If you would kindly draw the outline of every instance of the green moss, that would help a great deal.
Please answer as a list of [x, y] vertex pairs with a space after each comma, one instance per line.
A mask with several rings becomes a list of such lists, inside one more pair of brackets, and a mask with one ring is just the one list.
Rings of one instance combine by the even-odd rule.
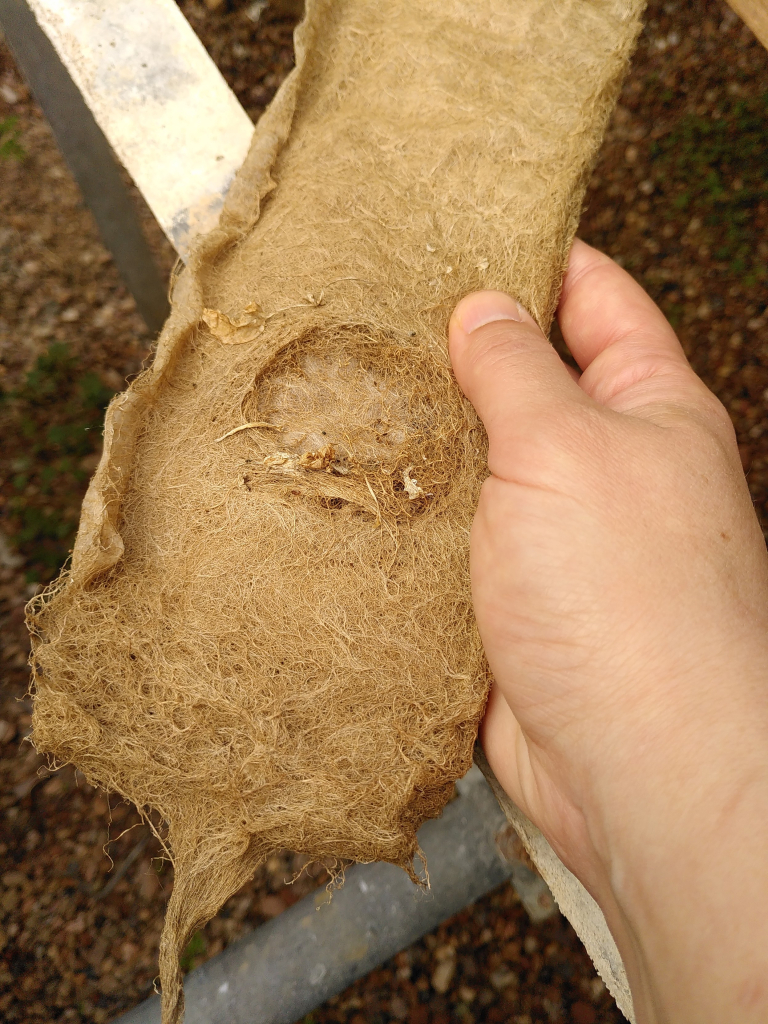
[[193, 965], [194, 960], [205, 952], [206, 944], [204, 937], [201, 932], [196, 932], [190, 940], [180, 960], [181, 970], [186, 971], [190, 970]]
[[684, 310], [683, 306], [678, 303], [662, 301], [661, 306], [671, 326], [676, 329], [680, 326], [683, 320]]
[[26, 156], [26, 152], [21, 145], [19, 141], [20, 135], [20, 131], [17, 126], [18, 120], [15, 116], [10, 116], [0, 120], [0, 159], [8, 159], [23, 160]]
[[54, 343], [35, 363], [20, 386], [14, 390], [0, 393], [0, 426], [6, 437], [9, 475], [4, 486], [6, 531], [12, 543], [28, 562], [30, 580], [49, 580], [65, 561], [73, 542], [83, 493], [93, 467], [91, 463], [101, 444], [104, 409], [114, 393], [103, 385], [97, 375], [85, 368], [65, 344]]
[[716, 259], [729, 264], [729, 270], [749, 284], [766, 280], [766, 266], [757, 249], [757, 243], [764, 239], [755, 224], [760, 204], [768, 202], [768, 94], [746, 99], [732, 99], [723, 105], [717, 118], [688, 114], [652, 145], [652, 155], [659, 188], [670, 200], [672, 209], [700, 218], [703, 239], [710, 247]]

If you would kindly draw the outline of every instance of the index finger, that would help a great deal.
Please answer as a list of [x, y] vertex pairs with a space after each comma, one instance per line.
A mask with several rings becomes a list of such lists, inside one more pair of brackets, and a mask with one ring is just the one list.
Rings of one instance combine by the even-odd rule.
[[648, 375], [672, 364], [677, 368], [689, 368], [683, 350], [671, 326], [653, 300], [629, 274], [607, 256], [577, 239], [573, 245], [561, 295], [558, 318], [565, 341], [582, 371], [581, 388], [602, 403], [608, 404], [615, 391], [627, 383], [627, 375]]

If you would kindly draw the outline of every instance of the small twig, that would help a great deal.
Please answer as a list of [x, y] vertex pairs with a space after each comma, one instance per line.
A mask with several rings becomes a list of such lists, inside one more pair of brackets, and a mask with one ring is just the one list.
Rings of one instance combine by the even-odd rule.
[[215, 439], [214, 443], [217, 443], [241, 431], [252, 428], [260, 428], [278, 430], [282, 428], [270, 423], [261, 421], [255, 421], [240, 425], [226, 432], [226, 433]]
[[381, 516], [379, 504], [378, 499], [366, 475], [364, 478], [368, 489], [375, 502], [378, 522], [381, 522]]

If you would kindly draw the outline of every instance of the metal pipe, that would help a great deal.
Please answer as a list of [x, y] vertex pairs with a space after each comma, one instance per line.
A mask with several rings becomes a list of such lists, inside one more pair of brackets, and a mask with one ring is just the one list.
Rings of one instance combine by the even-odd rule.
[[[520, 884], [534, 887], [526, 895], [541, 908], [542, 881], [520, 863], [505, 861], [495, 839], [505, 828], [506, 818], [478, 769], [474, 768], [458, 785], [460, 796], [446, 807], [441, 817], [423, 824], [418, 839], [427, 859], [431, 889], [421, 892], [400, 869], [384, 863], [357, 865], [347, 871], [345, 885], [329, 900], [325, 889], [311, 894], [276, 918], [247, 935], [189, 975], [185, 980], [186, 1024], [292, 1024], [318, 1006], [514, 874]], [[120, 1024], [158, 1024], [160, 1018], [159, 998], [153, 997], [119, 1018]]]
[[186, 261], [195, 238], [217, 227], [224, 199], [249, 150], [255, 127], [174, 0], [26, 0], [123, 167], [128, 171], [178, 254]]
[[58, 144], [96, 221], [105, 244], [112, 254], [122, 278], [134, 297], [139, 311], [152, 334], [159, 331], [168, 313], [167, 291], [142, 231], [137, 211], [123, 181], [120, 170], [108, 143], [48, 38], [40, 27], [25, 0], [0, 0], [0, 23], [20, 68], [51, 126]]

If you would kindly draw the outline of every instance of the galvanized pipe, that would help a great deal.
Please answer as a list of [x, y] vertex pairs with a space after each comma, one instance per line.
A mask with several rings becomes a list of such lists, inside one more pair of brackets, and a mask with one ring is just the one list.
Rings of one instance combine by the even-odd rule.
[[159, 331], [168, 313], [167, 291], [144, 236], [134, 202], [127, 190], [111, 148], [48, 38], [40, 27], [25, 0], [0, 0], [0, 24], [22, 73], [43, 110], [61, 150], [96, 221], [103, 240], [109, 250], [126, 285], [133, 295], [140, 313], [152, 333]]
[[[446, 807], [441, 818], [423, 824], [418, 838], [427, 860], [431, 889], [421, 892], [400, 869], [381, 863], [354, 866], [347, 873], [345, 885], [330, 899], [323, 888], [246, 936], [189, 975], [185, 982], [186, 1024], [293, 1024], [306, 1014], [514, 874], [516, 886], [524, 891], [526, 904], [544, 906], [549, 895], [541, 879], [518, 862], [504, 860], [495, 838], [508, 823], [480, 772], [475, 767], [459, 784], [459, 797]], [[120, 1024], [160, 1024], [159, 999], [155, 996], [119, 1018]]]

